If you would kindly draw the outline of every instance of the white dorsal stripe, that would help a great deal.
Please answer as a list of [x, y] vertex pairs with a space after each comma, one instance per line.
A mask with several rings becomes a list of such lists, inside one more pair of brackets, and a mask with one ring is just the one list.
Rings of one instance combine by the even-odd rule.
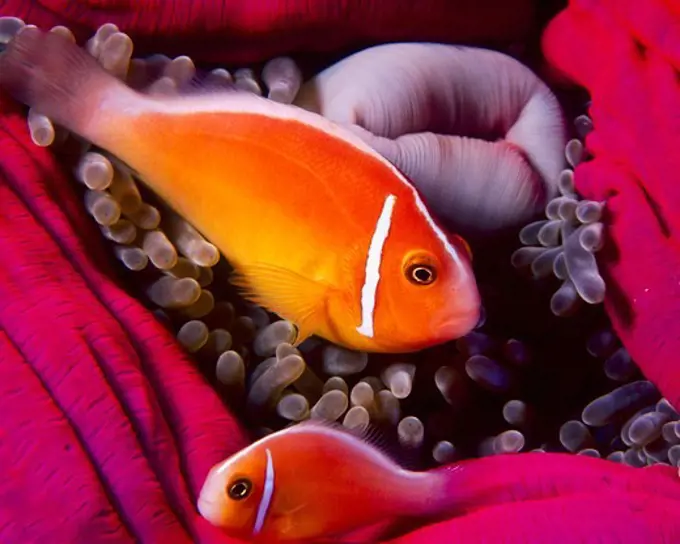
[[267, 459], [265, 473], [265, 479], [263, 493], [261, 500], [259, 504], [253, 532], [256, 535], [260, 533], [264, 524], [271, 502], [274, 490], [274, 470], [273, 461], [270, 450], [266, 449], [265, 451]]
[[[208, 93], [203, 95], [155, 98], [144, 97], [134, 103], [126, 104], [124, 108], [128, 115], [138, 115], [154, 111], [171, 114], [217, 113], [222, 112], [236, 114], [259, 114], [279, 119], [297, 121], [313, 127], [327, 134], [340, 139], [372, 157], [388, 168], [399, 182], [409, 189], [414, 198], [416, 207], [460, 270], [464, 270], [459, 253], [450, 243], [444, 233], [434, 221], [416, 189], [396, 167], [354, 133], [340, 125], [320, 115], [294, 105], [283, 104], [249, 93], [230, 90], [223, 92]], [[122, 104], [114, 104], [120, 110]]]
[[361, 334], [370, 338], [374, 336], [374, 316], [378, 286], [380, 279], [380, 269], [382, 262], [384, 245], [389, 235], [393, 211], [396, 201], [396, 195], [388, 195], [385, 201], [370, 242], [366, 260], [364, 281], [361, 291], [361, 312], [362, 322], [356, 330]]

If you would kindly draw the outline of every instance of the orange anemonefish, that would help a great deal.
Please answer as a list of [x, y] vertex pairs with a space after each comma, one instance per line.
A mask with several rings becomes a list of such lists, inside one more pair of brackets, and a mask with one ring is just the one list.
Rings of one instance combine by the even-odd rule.
[[[410, 471], [399, 465], [375, 444], [375, 434], [368, 432], [369, 428], [348, 430], [338, 425], [313, 420], [297, 424], [266, 436], [215, 466], [208, 473], [197, 502], [199, 513], [230, 536], [262, 542], [382, 542], [386, 533], [397, 532], [409, 526], [457, 517], [469, 519], [482, 509], [517, 501], [536, 504], [570, 496], [587, 496], [593, 493], [609, 496], [646, 493], [652, 488], [656, 497], [663, 497], [672, 502], [680, 499], [677, 468], [657, 466], [645, 471], [597, 458], [561, 453], [528, 453], [495, 455], [461, 461], [426, 471]], [[474, 533], [481, 539], [486, 533]], [[538, 509], [534, 514], [543, 519]]]
[[317, 421], [308, 421], [268, 435], [213, 467], [207, 476], [198, 499], [198, 509], [202, 516], [234, 537], [262, 542], [305, 541], [317, 542], [349, 533], [391, 519], [408, 516], [430, 515], [439, 511], [443, 503], [435, 504], [443, 494], [449, 476], [434, 471], [418, 472], [406, 470], [375, 446], [358, 435], [334, 425]]
[[237, 90], [195, 92], [179, 96], [152, 96], [137, 92], [105, 71], [86, 51], [59, 35], [28, 26], [18, 33], [0, 56], [0, 85], [18, 100], [123, 161], [150, 188], [215, 244], [234, 268], [233, 283], [240, 287], [245, 297], [297, 325], [297, 345], [313, 334], [352, 349], [377, 352], [413, 352], [466, 334], [478, 323], [480, 299], [467, 248], [459, 237], [448, 238], [429, 213], [417, 191], [394, 166], [347, 129], [309, 111]]

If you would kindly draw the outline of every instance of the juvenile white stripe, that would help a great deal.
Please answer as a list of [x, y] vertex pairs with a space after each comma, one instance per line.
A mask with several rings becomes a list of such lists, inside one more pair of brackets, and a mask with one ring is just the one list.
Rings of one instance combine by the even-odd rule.
[[365, 269], [365, 277], [361, 292], [361, 302], [362, 322], [357, 331], [367, 337], [373, 337], [374, 331], [374, 313], [376, 301], [377, 290], [379, 283], [383, 248], [389, 233], [393, 211], [396, 200], [396, 195], [388, 195], [385, 201], [369, 246]]
[[263, 494], [259, 505], [253, 532], [255, 536], [261, 531], [269, 509], [274, 490], [274, 468], [270, 449], [265, 449], [267, 460]]

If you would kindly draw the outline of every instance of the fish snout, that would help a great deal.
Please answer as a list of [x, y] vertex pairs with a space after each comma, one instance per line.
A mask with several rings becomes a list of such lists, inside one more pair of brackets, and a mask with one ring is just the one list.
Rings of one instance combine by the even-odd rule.
[[466, 335], [476, 327], [481, 317], [481, 298], [475, 283], [462, 289], [453, 290], [447, 300], [443, 301], [441, 309], [433, 315], [433, 326], [437, 335], [442, 341], [452, 340]]
[[220, 504], [220, 501], [209, 500], [205, 495], [201, 494], [198, 499], [197, 504], [198, 513], [211, 524], [217, 526], [223, 525], [223, 520], [224, 504]]
[[223, 478], [219, 477], [219, 465], [215, 465], [209, 472], [205, 480], [197, 501], [197, 509], [200, 515], [207, 520], [210, 524], [220, 527], [225, 526], [228, 522], [228, 510], [227, 499], [225, 491], [225, 483]]

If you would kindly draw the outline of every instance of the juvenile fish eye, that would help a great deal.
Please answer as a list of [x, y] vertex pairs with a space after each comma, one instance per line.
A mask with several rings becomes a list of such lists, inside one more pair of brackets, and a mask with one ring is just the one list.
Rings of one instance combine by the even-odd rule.
[[428, 285], [435, 281], [436, 277], [436, 273], [434, 268], [426, 265], [417, 264], [410, 266], [407, 273], [410, 280], [414, 283], [422, 285]]
[[252, 484], [250, 480], [243, 478], [241, 478], [232, 483], [229, 487], [228, 491], [228, 495], [231, 499], [236, 500], [242, 500], [246, 498], [250, 493], [252, 489]]

